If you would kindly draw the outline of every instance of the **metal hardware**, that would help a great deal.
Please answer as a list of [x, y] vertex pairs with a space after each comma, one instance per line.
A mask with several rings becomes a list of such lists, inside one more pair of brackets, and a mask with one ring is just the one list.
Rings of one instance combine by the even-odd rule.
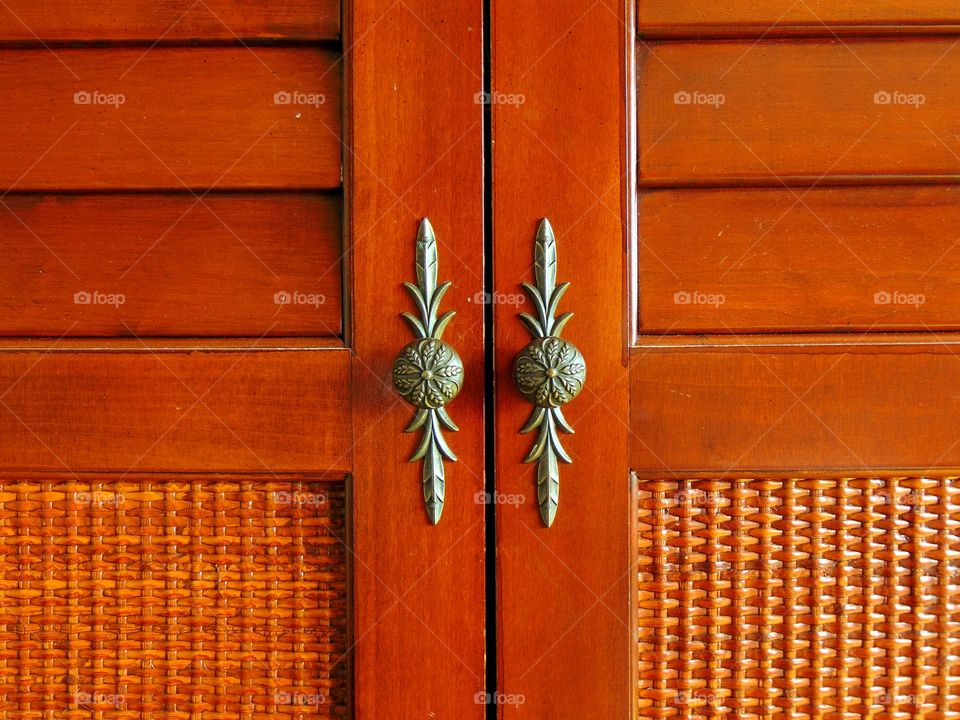
[[457, 458], [443, 438], [443, 429], [455, 431], [459, 430], [444, 408], [460, 393], [464, 372], [462, 360], [452, 346], [440, 339], [455, 312], [450, 310], [438, 317], [439, 304], [450, 285], [449, 281], [437, 286], [438, 259], [435, 233], [428, 219], [421, 222], [416, 245], [416, 268], [417, 284], [404, 283], [418, 308], [419, 318], [407, 312], [400, 313], [408, 322], [417, 338], [402, 350], [393, 364], [393, 383], [402, 398], [418, 409], [405, 432], [423, 429], [422, 438], [409, 462], [423, 460], [422, 471], [423, 494], [429, 521], [435, 525], [439, 522], [443, 509], [445, 490], [444, 458], [456, 463]]
[[580, 351], [570, 342], [560, 338], [560, 334], [574, 313], [567, 313], [555, 318], [558, 303], [571, 283], [556, 284], [557, 253], [555, 236], [548, 220], [543, 218], [538, 231], [535, 246], [535, 271], [536, 287], [527, 282], [521, 283], [537, 310], [537, 318], [523, 312], [520, 317], [535, 339], [516, 357], [514, 365], [514, 379], [521, 394], [536, 407], [520, 433], [527, 433], [539, 428], [539, 435], [524, 463], [537, 462], [537, 495], [542, 522], [549, 528], [554, 522], [559, 502], [559, 473], [558, 460], [570, 464], [572, 460], [563, 448], [558, 433], [558, 428], [568, 433], [575, 433], [564, 417], [560, 408], [581, 393], [586, 377], [586, 363]]

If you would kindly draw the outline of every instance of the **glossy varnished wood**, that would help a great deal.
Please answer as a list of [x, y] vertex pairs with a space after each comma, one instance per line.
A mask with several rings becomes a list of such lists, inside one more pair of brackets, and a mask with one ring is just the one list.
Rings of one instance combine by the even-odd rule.
[[778, 471], [798, 474], [823, 470], [868, 471], [874, 468], [957, 468], [960, 464], [956, 391], [960, 377], [960, 348], [956, 334], [877, 336], [795, 336], [673, 341], [660, 346], [650, 343], [634, 350], [631, 362], [631, 391], [632, 467], [641, 474], [676, 477], [687, 472], [708, 472], [716, 476], [746, 472]]
[[0, 41], [29, 43], [85, 40], [162, 41], [212, 40], [227, 41], [266, 39], [331, 40], [338, 37], [340, 8], [337, 0], [284, 0], [267, 4], [249, 3], [238, 0], [159, 0], [102, 0], [98, 2], [35, 2], [31, 0], [6, 0], [0, 7]]
[[[758, 184], [778, 186], [784, 183], [885, 182], [923, 178], [960, 177], [960, 162], [955, 140], [958, 126], [955, 108], [960, 99], [960, 86], [954, 81], [960, 69], [960, 55], [952, 51], [953, 37], [915, 39], [704, 42], [655, 43], [642, 46], [638, 98], [639, 116], [640, 178], [643, 185]], [[681, 102], [694, 94], [703, 104], [677, 104], [678, 93]]]
[[638, 31], [645, 36], [697, 35], [776, 36], [782, 34], [816, 34], [826, 36], [838, 34], [889, 32], [926, 32], [960, 27], [960, 11], [952, 0], [884, 0], [880, 2], [865, 2], [861, 0], [807, 0], [801, 3], [790, 0], [742, 0], [738, 2], [718, 3], [707, 0], [637, 0]]
[[[483, 289], [483, 241], [482, 106], [474, 101], [482, 82], [483, 16], [480, 0], [455, 0], [451, 2], [372, 0], [352, 4], [353, 18], [345, 25], [345, 42], [350, 64], [347, 92], [352, 127], [347, 134], [349, 238], [353, 272], [354, 528], [354, 610], [356, 719], [447, 718], [482, 720], [487, 705], [475, 701], [485, 686], [484, 449], [483, 408], [484, 376], [482, 303], [472, 302]], [[428, 216], [436, 232], [440, 279], [454, 282], [442, 305], [458, 312], [443, 336], [461, 355], [466, 370], [463, 390], [447, 409], [461, 431], [445, 435], [459, 462], [446, 464], [446, 499], [439, 525], [430, 525], [424, 506], [420, 464], [408, 462], [419, 438], [403, 432], [413, 414], [391, 385], [393, 359], [414, 337], [399, 312], [415, 310], [401, 284], [416, 281], [414, 253], [419, 222]]]
[[9, 195], [0, 202], [0, 256], [7, 259], [0, 267], [0, 291], [6, 310], [0, 317], [0, 335], [16, 337], [167, 336], [196, 337], [339, 336], [342, 330], [341, 199], [338, 195], [276, 194], [238, 195], [211, 194], [200, 200], [191, 195]]
[[733, 332], [957, 329], [960, 325], [960, 272], [956, 228], [960, 222], [960, 193], [955, 186], [902, 186], [894, 187], [817, 189], [810, 192], [779, 189], [755, 190], [677, 190], [643, 193], [639, 208], [640, 247], [639, 258], [640, 327], [642, 332]]
[[[146, 52], [141, 48], [62, 49], [52, 53], [44, 49], [0, 50], [0, 104], [9, 110], [0, 116], [0, 187], [5, 191], [84, 189], [332, 188], [340, 185], [341, 72], [337, 52], [308, 48], [156, 48]], [[324, 102], [314, 104], [277, 104], [276, 93], [322, 94]], [[91, 103], [78, 104], [77, 93], [87, 93]]]
[[0, 465], [8, 469], [130, 472], [135, 471], [186, 472], [220, 470], [268, 473], [286, 471], [347, 472], [350, 466], [349, 396], [341, 390], [349, 384], [349, 354], [347, 350], [258, 352], [253, 341], [248, 352], [151, 352], [144, 349], [121, 352], [70, 352], [61, 342], [44, 351], [2, 353], [0, 360], [3, 394], [0, 403]]
[[[536, 0], [497, 0], [492, 5], [493, 88], [502, 94], [523, 97], [523, 103], [502, 102], [493, 107], [494, 239], [494, 288], [504, 300], [495, 304], [496, 426], [497, 519], [498, 675], [504, 698], [498, 717], [628, 719], [632, 702], [631, 579], [635, 575], [630, 532], [632, 515], [627, 460], [627, 384], [622, 357], [626, 334], [624, 273], [625, 224], [621, 206], [629, 191], [629, 166], [626, 159], [625, 21], [622, 4], [603, 1], [592, 6]], [[520, 434], [532, 407], [517, 391], [512, 375], [513, 359], [530, 339], [517, 314], [532, 311], [531, 305], [508, 300], [523, 297], [519, 282], [533, 281], [534, 241], [540, 220], [548, 216], [557, 235], [558, 281], [571, 283], [561, 309], [575, 313], [562, 335], [582, 350], [588, 368], [585, 389], [563, 412], [577, 433], [562, 438], [574, 464], [560, 464], [560, 504], [552, 528], [542, 527], [536, 496], [536, 465], [523, 464], [534, 437]]]

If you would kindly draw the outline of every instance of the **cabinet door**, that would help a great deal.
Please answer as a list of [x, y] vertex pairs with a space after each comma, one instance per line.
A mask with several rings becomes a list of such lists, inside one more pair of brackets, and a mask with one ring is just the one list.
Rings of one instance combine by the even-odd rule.
[[[498, 674], [504, 695], [501, 716], [634, 718], [947, 717], [957, 712], [958, 609], [955, 602], [960, 545], [957, 312], [956, 182], [958, 178], [956, 8], [942, 3], [743, 3], [731, 8], [703, 2], [597, 3], [582, 7], [528, 0], [493, 4], [493, 87], [505, 101], [493, 109], [495, 285], [503, 298], [520, 297], [519, 281], [529, 281], [536, 296], [552, 279], [571, 284], [544, 322], [534, 299], [496, 305], [498, 523]], [[540, 386], [555, 387], [547, 406], [564, 404], [538, 446], [544, 413], [534, 410], [537, 363], [520, 350], [564, 312], [574, 312], [560, 333], [582, 356], [553, 337], [554, 356], [539, 344]], [[587, 367], [584, 387], [555, 385], [579, 363]], [[537, 232], [542, 218], [549, 218], [554, 233]]]
[[[231, 0], [156, 3], [110, 0], [92, 9], [65, 3], [8, 2], [0, 10], [0, 92], [4, 141], [0, 151], [0, 288], [6, 308], [0, 321], [0, 711], [3, 717], [245, 718], [286, 717], [482, 717], [476, 694], [484, 690], [484, 508], [474, 500], [483, 487], [481, 307], [469, 301], [482, 289], [482, 112], [474, 100], [481, 72], [482, 13], [479, 3], [297, 2], [259, 8]], [[431, 463], [409, 461], [425, 431], [403, 433], [416, 412], [394, 388], [394, 360], [416, 337], [399, 313], [421, 314], [403, 282], [429, 296], [446, 279], [454, 282], [435, 312], [458, 311], [442, 338], [461, 358], [465, 373], [446, 376], [424, 417]], [[437, 461], [438, 408], [446, 403], [461, 432], [442, 431], [458, 461]], [[435, 337], [407, 362], [447, 366]]]

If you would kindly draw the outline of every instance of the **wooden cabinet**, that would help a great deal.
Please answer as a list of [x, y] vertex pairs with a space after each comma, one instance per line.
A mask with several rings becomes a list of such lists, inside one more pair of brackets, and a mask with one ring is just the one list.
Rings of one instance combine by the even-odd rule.
[[0, 256], [0, 718], [271, 718], [616, 720], [954, 718], [960, 710], [957, 658], [960, 641], [960, 477], [958, 205], [958, 6], [943, 2], [622, 0], [591, 3], [287, 0], [271, 3], [106, 0], [97, 5], [0, 1]]

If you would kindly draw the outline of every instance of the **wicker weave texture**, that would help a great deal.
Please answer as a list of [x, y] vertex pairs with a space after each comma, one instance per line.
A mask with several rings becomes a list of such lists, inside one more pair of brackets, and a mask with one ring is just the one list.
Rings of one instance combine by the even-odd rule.
[[214, 479], [126, 479], [119, 482], [60, 479], [0, 482], [0, 718], [202, 718], [209, 720], [346, 716], [347, 692], [345, 505], [343, 483]]
[[960, 497], [955, 478], [890, 478], [639, 481], [639, 705], [641, 717], [664, 718], [869, 718], [899, 720], [960, 717]]

